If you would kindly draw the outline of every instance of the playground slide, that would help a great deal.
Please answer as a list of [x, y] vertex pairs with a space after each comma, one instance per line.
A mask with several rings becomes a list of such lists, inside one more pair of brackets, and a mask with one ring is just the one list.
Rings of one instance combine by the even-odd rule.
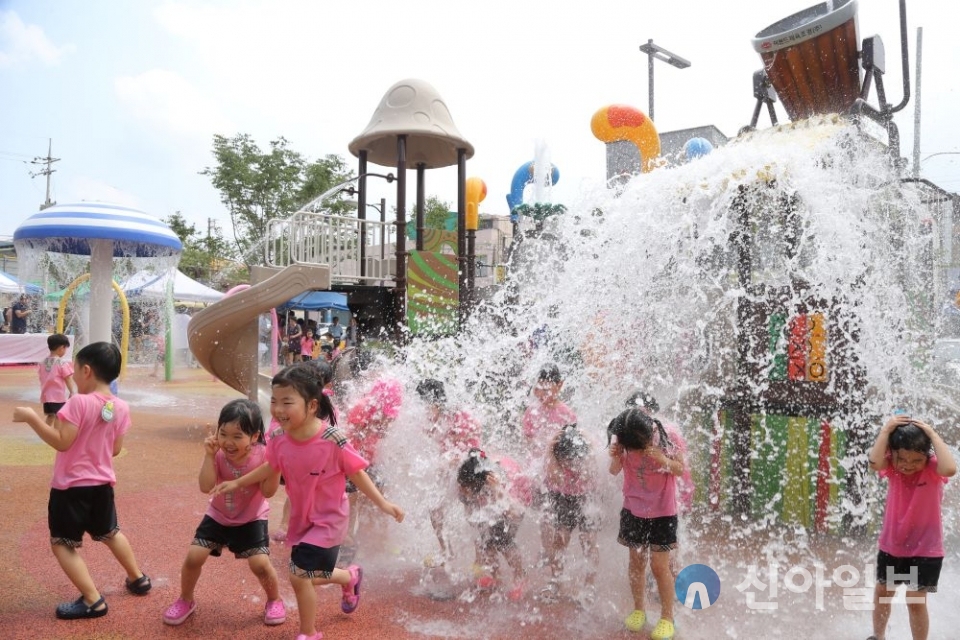
[[308, 265], [292, 265], [261, 282], [227, 297], [195, 314], [188, 325], [188, 341], [191, 352], [203, 368], [231, 387], [256, 400], [258, 385], [258, 316], [263, 313], [307, 291], [330, 289], [330, 271], [328, 266]]

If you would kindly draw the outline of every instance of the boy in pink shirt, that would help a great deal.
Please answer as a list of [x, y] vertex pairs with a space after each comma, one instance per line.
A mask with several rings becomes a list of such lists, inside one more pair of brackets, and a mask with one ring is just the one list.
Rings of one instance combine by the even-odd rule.
[[110, 384], [120, 374], [121, 354], [115, 345], [103, 341], [85, 346], [76, 355], [75, 379], [79, 394], [69, 398], [57, 415], [55, 425], [49, 425], [31, 408], [19, 407], [14, 410], [14, 422], [26, 422], [46, 443], [57, 450], [48, 508], [48, 519], [52, 550], [62, 569], [81, 594], [76, 601], [59, 605], [55, 615], [61, 619], [96, 618], [107, 614], [107, 606], [77, 549], [81, 546], [84, 533], [89, 533], [94, 540], [104, 542], [127, 573], [126, 589], [137, 595], [147, 594], [151, 587], [150, 579], [140, 571], [128, 540], [119, 530], [114, 500], [115, 475], [111, 459], [121, 452], [124, 437], [131, 425], [128, 405], [110, 392]]
[[76, 394], [76, 387], [73, 378], [73, 363], [63, 357], [70, 346], [69, 338], [63, 334], [51, 334], [47, 339], [49, 354], [38, 366], [38, 372], [41, 390], [40, 397], [46, 423], [53, 426], [56, 415], [66, 402], [69, 396]]
[[929, 628], [929, 617], [926, 601], [926, 594], [936, 592], [944, 554], [941, 509], [944, 483], [958, 470], [948, 447], [930, 425], [905, 415], [899, 415], [891, 418], [884, 424], [869, 454], [869, 465], [888, 481], [888, 495], [880, 537], [877, 564], [877, 582], [874, 597], [873, 624], [873, 640], [884, 640], [891, 609], [890, 605], [898, 584], [907, 584], [906, 601], [914, 640], [926, 640]]

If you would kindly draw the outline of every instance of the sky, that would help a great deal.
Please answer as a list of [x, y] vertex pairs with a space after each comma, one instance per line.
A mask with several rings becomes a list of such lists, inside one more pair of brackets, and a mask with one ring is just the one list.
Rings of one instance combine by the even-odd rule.
[[[561, 176], [550, 197], [564, 203], [605, 178], [605, 147], [590, 131], [590, 118], [600, 107], [621, 103], [647, 111], [647, 58], [638, 48], [649, 39], [693, 63], [683, 70], [655, 63], [655, 126], [662, 132], [712, 124], [731, 137], [753, 116], [752, 74], [762, 66], [750, 39], [768, 25], [816, 3], [806, 0], [742, 0], [738, 2], [603, 0], [561, 2], [489, 0], [483, 2], [360, 0], [349, 2], [258, 0], [175, 2], [160, 0], [0, 0], [0, 238], [6, 238], [44, 202], [46, 183], [31, 160], [45, 156], [51, 138], [54, 158], [50, 197], [57, 202], [100, 201], [130, 205], [163, 219], [178, 211], [203, 234], [211, 220], [228, 229], [229, 217], [209, 179], [198, 172], [213, 165], [212, 136], [249, 133], [264, 150], [280, 135], [309, 160], [337, 153], [358, 170], [347, 144], [365, 128], [386, 91], [397, 81], [418, 77], [434, 86], [446, 103], [462, 136], [476, 148], [466, 173], [483, 179], [489, 191], [480, 212], [507, 215], [506, 197], [515, 170], [533, 159], [537, 143], [545, 145]], [[906, 0], [911, 82], [915, 81], [916, 29], [923, 26], [921, 174], [949, 191], [960, 191], [960, 129], [953, 118], [960, 108], [960, 48], [951, 42], [960, 13], [953, 3]], [[859, 37], [880, 34], [886, 49], [888, 101], [899, 104], [902, 94], [898, 0], [859, 0]], [[452, 168], [427, 171], [425, 192], [456, 206], [456, 170]], [[913, 156], [915, 96], [897, 116], [903, 156]], [[384, 197], [392, 211], [396, 186], [370, 179], [368, 202]], [[413, 171], [409, 172], [408, 199], [414, 199]], [[387, 173], [392, 168], [371, 166], [369, 170]], [[770, 126], [764, 112], [759, 127]], [[788, 119], [778, 104], [780, 122]]]

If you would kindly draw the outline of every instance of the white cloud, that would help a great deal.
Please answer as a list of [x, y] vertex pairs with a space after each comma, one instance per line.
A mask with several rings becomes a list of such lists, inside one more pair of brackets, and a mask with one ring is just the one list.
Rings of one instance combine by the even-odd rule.
[[115, 82], [115, 90], [120, 100], [138, 117], [173, 133], [186, 134], [202, 134], [206, 140], [215, 132], [230, 131], [232, 126], [223, 115], [215, 101], [208, 97], [179, 74], [168, 70], [154, 69], [135, 76], [120, 77]]
[[50, 66], [59, 64], [63, 55], [73, 52], [75, 48], [70, 43], [59, 47], [49, 39], [41, 28], [35, 25], [28, 25], [23, 22], [15, 11], [0, 11], [0, 68], [21, 65], [37, 60], [46, 65]]
[[60, 203], [79, 202], [99, 202], [115, 204], [136, 208], [141, 208], [142, 204], [136, 196], [128, 192], [113, 186], [99, 179], [82, 175], [71, 179], [65, 190], [65, 197], [58, 198]]

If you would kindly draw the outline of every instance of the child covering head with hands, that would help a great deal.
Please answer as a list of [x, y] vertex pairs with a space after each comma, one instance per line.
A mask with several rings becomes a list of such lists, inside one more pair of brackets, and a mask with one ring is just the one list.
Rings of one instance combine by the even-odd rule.
[[[275, 625], [285, 622], [285, 606], [280, 598], [278, 578], [269, 558], [268, 516], [270, 507], [267, 501], [278, 489], [279, 477], [272, 475], [257, 484], [216, 495], [210, 500], [206, 513], [197, 529], [181, 571], [181, 596], [163, 613], [163, 621], [170, 625], [180, 625], [197, 609], [194, 591], [208, 556], [219, 556], [225, 546], [239, 559], [247, 559], [250, 568], [268, 596], [264, 611], [264, 624]], [[199, 473], [200, 492], [208, 493], [219, 483], [236, 478], [260, 466], [265, 458], [264, 426], [259, 405], [247, 399], [236, 399], [226, 404], [221, 410], [216, 431], [209, 434], [204, 441], [205, 454]]]
[[683, 473], [685, 465], [682, 454], [670, 439], [660, 421], [638, 408], [624, 410], [608, 426], [610, 464], [609, 471], [613, 476], [623, 472], [623, 507], [621, 511], [618, 542], [629, 549], [628, 575], [635, 609], [623, 622], [628, 630], [638, 633], [646, 623], [645, 600], [645, 574], [648, 558], [657, 586], [661, 604], [661, 617], [650, 636], [652, 640], [667, 640], [674, 635], [673, 613], [674, 593], [674, 579], [669, 565], [670, 553], [676, 546], [678, 525], [676, 479]]
[[883, 426], [869, 454], [869, 467], [888, 480], [888, 491], [877, 559], [877, 582], [874, 595], [873, 624], [873, 640], [884, 640], [891, 609], [890, 604], [898, 584], [907, 584], [906, 598], [913, 640], [926, 640], [929, 627], [929, 618], [926, 601], [926, 594], [936, 592], [944, 554], [941, 509], [944, 483], [958, 470], [948, 446], [930, 425], [906, 415], [892, 416]]
[[267, 443], [265, 464], [237, 479], [217, 485], [211, 492], [215, 495], [232, 492], [283, 474], [291, 509], [286, 542], [291, 546], [290, 581], [297, 599], [300, 625], [298, 640], [319, 640], [323, 635], [316, 630], [316, 585], [337, 584], [342, 587], [341, 609], [345, 614], [355, 611], [359, 603], [363, 571], [359, 565], [351, 565], [346, 569], [335, 568], [340, 547], [347, 531], [349, 508], [345, 488], [347, 478], [381, 510], [401, 522], [405, 514], [400, 507], [387, 501], [364, 471], [368, 464], [352, 447], [338, 428], [331, 399], [323, 393], [323, 382], [316, 367], [309, 363], [299, 363], [285, 368], [272, 379], [271, 413], [284, 431]]

